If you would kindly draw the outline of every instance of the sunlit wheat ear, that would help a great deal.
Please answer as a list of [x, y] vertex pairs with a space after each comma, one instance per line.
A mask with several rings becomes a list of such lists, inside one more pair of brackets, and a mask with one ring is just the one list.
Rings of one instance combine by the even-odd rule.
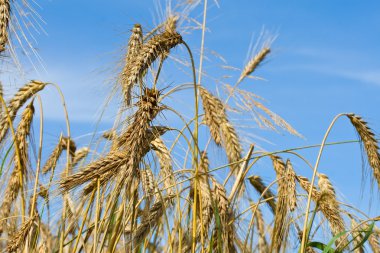
[[380, 160], [379, 147], [377, 141], [373, 132], [366, 122], [359, 116], [354, 114], [347, 114], [347, 116], [350, 120], [352, 124], [355, 128], [360, 137], [361, 140], [364, 145], [365, 150], [368, 158], [369, 163], [373, 170], [373, 174], [376, 181], [377, 181], [378, 187], [380, 187]]
[[129, 106], [131, 103], [131, 94], [133, 86], [133, 82], [132, 84], [127, 82], [128, 74], [127, 74], [129, 66], [129, 65], [133, 60], [135, 58], [139, 55], [139, 52], [142, 45], [142, 40], [143, 36], [142, 29], [140, 24], [135, 24], [132, 30], [132, 33], [128, 44], [127, 53], [125, 57], [125, 64], [122, 71], [120, 79], [121, 79], [121, 86], [124, 98], [124, 100], [125, 104]]
[[222, 139], [220, 127], [222, 121], [221, 117], [225, 117], [224, 112], [224, 107], [222, 103], [218, 98], [214, 96], [201, 86], [199, 86], [199, 93], [202, 99], [202, 101], [203, 109], [205, 114], [204, 121], [205, 119], [205, 124], [209, 127], [211, 135], [217, 145], [221, 145], [222, 143]]
[[110, 171], [116, 170], [122, 166], [126, 162], [128, 157], [127, 152], [123, 151], [113, 151], [104, 157], [99, 159], [96, 161], [89, 164], [89, 165], [79, 172], [61, 180], [60, 186], [64, 191], [68, 191], [82, 184], [102, 176], [103, 175]]
[[59, 159], [61, 155], [63, 150], [62, 141], [63, 136], [61, 135], [59, 139], [58, 143], [50, 155], [42, 169], [42, 172], [45, 173], [49, 172], [50, 170], [54, 170]]
[[[28, 148], [27, 138], [30, 134], [32, 121], [33, 121], [34, 112], [34, 108], [33, 103], [32, 101], [25, 109], [22, 115], [22, 117], [16, 131], [16, 137], [17, 143], [19, 147], [20, 163], [24, 171], [27, 164], [28, 160], [27, 152]], [[16, 160], [15, 163], [17, 162]]]
[[[6, 217], [9, 217], [11, 210], [12, 205], [17, 198], [21, 187], [27, 177], [27, 164], [29, 159], [28, 156], [28, 151], [27, 138], [30, 134], [30, 127], [33, 120], [34, 111], [33, 102], [26, 107], [24, 111], [20, 122], [17, 128], [16, 134], [16, 138], [19, 152], [14, 155], [14, 168], [12, 172], [6, 189], [4, 195], [3, 201], [0, 207], [0, 219], [5, 219], [0, 222], [0, 234], [3, 232], [7, 223]], [[22, 183], [21, 180], [20, 175], [22, 175]]]
[[225, 147], [228, 160], [231, 165], [230, 165], [232, 172], [236, 175], [237, 175], [240, 169], [241, 165], [242, 164], [237, 162], [240, 161], [242, 157], [241, 156], [242, 148], [240, 143], [239, 138], [234, 127], [233, 128], [232, 124], [227, 121], [221, 124], [221, 129], [223, 142]]
[[21, 245], [24, 243], [27, 236], [34, 223], [37, 216], [34, 216], [27, 221], [23, 223], [21, 227], [17, 233], [13, 235], [8, 243], [7, 250], [9, 252], [17, 252], [18, 249], [20, 249]]
[[296, 182], [296, 174], [291, 163], [289, 159], [288, 159], [286, 163], [286, 173], [285, 178], [287, 185], [288, 197], [288, 203], [290, 211], [294, 211], [297, 205], [297, 201]]
[[89, 153], [89, 151], [90, 151], [88, 147], [85, 147], [81, 148], [77, 150], [76, 151], [74, 155], [74, 157], [72, 165], [74, 167], [81, 161], [86, 158]]
[[380, 253], [380, 234], [379, 232], [375, 230], [369, 237], [368, 242], [373, 252], [374, 253]]
[[75, 142], [69, 138], [68, 137], [64, 137], [61, 135], [59, 139], [58, 143], [49, 157], [42, 169], [43, 174], [50, 172], [48, 171], [54, 171], [56, 167], [58, 161], [62, 154], [63, 150], [67, 150], [68, 146], [69, 148], [69, 153], [72, 160], [73, 160], [75, 156], [76, 146]]
[[[159, 56], [167, 53], [174, 47], [183, 42], [181, 35], [175, 32], [174, 33], [165, 31], [164, 33], [156, 35], [144, 44], [141, 47], [137, 56], [132, 59], [125, 67], [122, 78], [124, 87], [131, 87], [140, 80], [142, 79], [148, 69], [151, 65]], [[128, 99], [126, 102], [128, 106]]]
[[264, 46], [247, 64], [244, 68], [239, 78], [238, 83], [239, 83], [246, 77], [253, 73], [257, 68], [264, 60], [271, 51], [270, 47]]
[[[209, 166], [209, 161], [206, 152], [202, 152], [199, 168], [198, 185], [198, 197], [200, 198], [201, 214], [202, 214], [201, 219], [202, 219], [199, 225], [203, 226], [204, 236], [207, 236], [213, 213], [212, 208], [212, 196], [211, 192], [209, 179], [210, 175], [208, 174]], [[202, 231], [199, 228], [198, 231]]]
[[360, 246], [360, 243], [363, 239], [363, 233], [359, 232], [364, 229], [361, 227], [363, 226], [358, 226], [358, 224], [352, 217], [351, 220], [351, 228], [352, 232], [351, 232], [354, 242], [354, 248], [358, 247], [357, 248], [354, 252], [357, 253], [364, 253], [364, 249], [362, 244], [362, 246]]
[[145, 194], [148, 198], [152, 198], [156, 192], [155, 181], [154, 176], [151, 170], [152, 169], [143, 169], [139, 171], [141, 179], [142, 187]]
[[[35, 94], [43, 89], [46, 85], [47, 84], [39, 81], [31, 81], [31, 82], [27, 84], [18, 90], [18, 91], [12, 98], [8, 103], [8, 111], [11, 121], [13, 121], [19, 109], [24, 105], [26, 101], [32, 97]], [[0, 124], [0, 142], [2, 142], [7, 133], [9, 129], [9, 123], [7, 115], [4, 112], [1, 117]]]
[[[324, 198], [322, 193], [320, 192], [313, 186], [312, 194], [311, 197], [314, 202], [318, 203], [319, 210], [321, 211], [326, 218], [329, 224], [331, 231], [334, 236], [340, 233], [345, 230], [345, 226], [344, 221], [341, 215], [341, 210], [340, 212], [339, 206], [332, 204]], [[309, 192], [311, 185], [310, 181], [306, 177], [298, 176], [297, 175], [297, 179], [303, 189], [307, 192]], [[349, 242], [341, 238], [336, 241], [336, 244], [345, 245]], [[324, 189], [331, 188], [328, 186], [323, 186]]]
[[318, 186], [320, 190], [321, 196], [321, 197], [320, 201], [324, 201], [332, 205], [332, 207], [338, 208], [339, 206], [338, 202], [337, 202], [335, 190], [327, 175], [320, 173], [317, 174], [318, 178]]
[[[117, 143], [121, 150], [114, 150], [104, 157], [90, 164], [82, 170], [61, 180], [60, 186], [63, 191], [68, 191], [82, 184], [99, 178], [102, 185], [113, 177], [117, 175], [123, 167], [122, 176], [131, 180], [136, 172], [141, 161], [146, 154], [150, 149], [150, 143], [158, 136], [164, 133], [168, 129], [158, 127], [150, 128], [150, 123], [157, 115], [161, 108], [158, 104], [159, 94], [158, 90], [154, 89], [146, 89], [144, 94], [138, 103], [138, 109], [133, 116], [133, 121], [126, 131], [118, 139]], [[90, 188], [86, 187], [86, 189], [90, 189], [94, 185], [93, 181], [89, 186]]]
[[175, 177], [173, 171], [172, 165], [172, 161], [169, 150], [163, 141], [160, 137], [158, 137], [153, 140], [151, 144], [153, 149], [157, 155], [160, 166], [160, 173], [162, 180], [163, 178], [164, 187], [169, 195], [171, 195], [175, 194], [175, 182], [176, 184]]
[[8, 43], [8, 30], [10, 15], [10, 1], [8, 0], [0, 0], [0, 53], [4, 51], [5, 51], [6, 44]]
[[[275, 213], [276, 207], [276, 203], [275, 196], [271, 189], [267, 189], [267, 187], [264, 183], [260, 176], [255, 175], [248, 178], [250, 183], [260, 195], [264, 193], [263, 198], [269, 206], [273, 213]], [[265, 194], [264, 192], [265, 190]]]
[[278, 195], [277, 193], [278, 198], [275, 215], [274, 225], [272, 233], [271, 242], [271, 252], [280, 252], [281, 248], [285, 246], [288, 232], [289, 228], [288, 217], [289, 207], [288, 188], [288, 184], [286, 180], [286, 165], [280, 157], [276, 156], [270, 156], [273, 162], [273, 166], [276, 173], [276, 178], [278, 181]]
[[258, 207], [255, 214], [255, 219], [256, 223], [255, 224], [259, 233], [258, 232], [259, 236], [258, 242], [259, 252], [263, 252], [264, 253], [269, 252], [269, 246], [266, 239], [265, 235], [266, 233], [265, 228], [265, 224], [262, 213], [260, 208]]
[[[23, 87], [18, 90], [18, 91], [12, 98], [8, 103], [8, 110], [9, 116], [12, 122], [15, 118], [18, 111], [25, 103], [25, 102], [35, 94], [41, 90], [46, 86], [46, 83], [45, 83], [38, 81], [31, 81], [31, 82], [27, 84]], [[2, 142], [9, 129], [9, 123], [7, 115], [4, 112], [1, 116], [0, 125], [0, 142]]]

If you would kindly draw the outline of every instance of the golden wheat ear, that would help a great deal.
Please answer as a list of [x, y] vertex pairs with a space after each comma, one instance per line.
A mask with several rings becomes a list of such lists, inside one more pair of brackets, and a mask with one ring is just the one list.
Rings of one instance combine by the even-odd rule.
[[9, 129], [9, 123], [8, 116], [11, 120], [12, 123], [14, 120], [19, 109], [34, 95], [38, 92], [42, 90], [47, 84], [40, 81], [33, 80], [18, 90], [18, 91], [12, 98], [8, 103], [7, 107], [8, 115], [5, 113], [2, 114], [0, 121], [0, 143], [3, 141]]
[[373, 171], [373, 176], [376, 181], [379, 188], [380, 188], [380, 159], [379, 148], [378, 143], [373, 132], [366, 121], [365, 121], [359, 116], [355, 114], [347, 114], [347, 116], [350, 120], [352, 124], [355, 128], [357, 132], [360, 137], [360, 139], [364, 146], [365, 151], [367, 155], [368, 161]]
[[139, 24], [135, 24], [132, 30], [132, 33], [128, 43], [127, 53], [125, 57], [125, 64], [122, 71], [120, 76], [121, 86], [124, 98], [124, 101], [127, 106], [131, 105], [131, 100], [132, 98], [131, 93], [133, 86], [133, 84], [127, 82], [128, 74], [127, 74], [129, 66], [129, 65], [133, 60], [133, 59], [139, 55], [139, 52], [142, 45], [142, 39], [143, 35], [141, 25]]
[[8, 29], [10, 17], [10, 1], [8, 0], [0, 0], [0, 53], [4, 51], [5, 51], [6, 45], [8, 42]]

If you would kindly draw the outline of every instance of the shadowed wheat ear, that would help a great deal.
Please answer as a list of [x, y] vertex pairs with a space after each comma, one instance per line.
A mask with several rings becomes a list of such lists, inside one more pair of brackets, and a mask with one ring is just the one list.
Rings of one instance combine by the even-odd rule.
[[257, 68], [264, 60], [271, 51], [272, 50], [268, 47], [270, 46], [264, 46], [246, 65], [243, 70], [239, 78], [237, 83], [239, 83], [246, 77], [253, 73]]
[[[267, 187], [260, 176], [255, 175], [248, 178], [250, 183], [260, 195], [264, 193], [263, 197], [273, 213], [275, 213], [276, 207], [276, 203], [275, 196], [271, 189], [267, 189]], [[264, 192], [265, 190], [265, 194]]]
[[[231, 209], [226, 190], [224, 186], [218, 182], [212, 177], [211, 179], [213, 188], [212, 193], [214, 208], [218, 209], [214, 211], [214, 215], [218, 214], [219, 218], [219, 222], [215, 221], [215, 227], [213, 233], [214, 242], [213, 244], [213, 248], [215, 252], [236, 252], [235, 244], [236, 234], [233, 213]], [[218, 247], [222, 245], [222, 248]]]
[[269, 248], [265, 235], [266, 233], [265, 228], [265, 224], [263, 216], [260, 208], [258, 206], [255, 213], [255, 216], [256, 226], [259, 233], [259, 239], [258, 243], [259, 251], [260, 252], [266, 253], [269, 252]]
[[8, 29], [10, 17], [10, 1], [8, 0], [0, 0], [0, 53], [4, 51], [5, 51], [6, 44], [8, 43]]
[[133, 239], [132, 241], [134, 242], [136, 246], [143, 242], [143, 241], [147, 235], [148, 235], [152, 228], [154, 228], [159, 222], [165, 211], [165, 201], [170, 201], [174, 196], [175, 195], [170, 195], [166, 197], [165, 196], [164, 201], [159, 201], [153, 204], [153, 206], [148, 210], [144, 214], [142, 218], [141, 217], [141, 222], [137, 227], [134, 232]]
[[0, 222], [0, 234], [3, 233], [5, 227], [7, 223], [7, 218], [10, 214], [12, 205], [16, 200], [22, 186], [27, 178], [27, 173], [28, 153], [28, 149], [27, 138], [30, 134], [30, 127], [33, 120], [34, 112], [33, 102], [26, 107], [24, 111], [20, 122], [17, 128], [16, 134], [16, 138], [18, 147], [18, 152], [14, 156], [14, 168], [12, 172], [6, 189], [4, 195], [3, 201], [0, 207], [0, 218], [5, 220]]
[[19, 231], [13, 235], [8, 243], [7, 250], [9, 252], [17, 252], [17, 250], [21, 248], [22, 243], [24, 243], [27, 236], [34, 223], [34, 222], [37, 217], [37, 215], [31, 218], [27, 221], [23, 223]]
[[286, 246], [286, 240], [289, 228], [288, 216], [289, 210], [289, 196], [288, 198], [289, 191], [288, 187], [290, 186], [287, 181], [287, 176], [286, 165], [280, 157], [276, 156], [271, 156], [272, 161], [274, 169], [276, 173], [276, 178], [278, 181], [278, 198], [275, 215], [274, 225], [272, 233], [271, 242], [271, 252], [280, 252], [281, 248]]
[[128, 43], [127, 53], [125, 59], [125, 64], [122, 71], [121, 76], [121, 85], [125, 103], [128, 107], [131, 103], [131, 93], [133, 86], [133, 82], [132, 84], [127, 82], [128, 76], [128, 70], [130, 62], [132, 62], [134, 58], [138, 56], [139, 54], [140, 49], [142, 45], [142, 40], [143, 36], [142, 29], [140, 24], [135, 24], [132, 30], [132, 33]]
[[360, 137], [361, 140], [364, 145], [365, 150], [368, 158], [369, 163], [373, 170], [373, 174], [376, 181], [377, 181], [378, 187], [380, 187], [380, 157], [378, 144], [375, 138], [374, 134], [367, 124], [360, 116], [353, 114], [347, 114], [347, 116], [350, 120], [352, 124], [355, 128]]
[[[23, 106], [25, 102], [29, 99], [35, 94], [43, 89], [46, 85], [47, 84], [40, 81], [36, 81], [34, 80], [32, 81], [21, 88], [17, 92], [8, 103], [7, 108], [8, 106], [8, 110], [9, 116], [12, 122], [16, 116], [17, 113], [19, 109]], [[9, 122], [6, 113], [3, 113], [0, 122], [0, 142], [2, 142], [7, 133], [9, 129]]]

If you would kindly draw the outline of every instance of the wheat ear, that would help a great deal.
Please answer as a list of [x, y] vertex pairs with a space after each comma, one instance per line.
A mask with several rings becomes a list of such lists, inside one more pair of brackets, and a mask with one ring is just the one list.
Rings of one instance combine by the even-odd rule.
[[244, 68], [239, 78], [238, 83], [239, 83], [246, 77], [253, 73], [257, 68], [264, 60], [271, 51], [269, 47], [263, 47], [258, 54], [255, 55], [247, 64]]
[[17, 233], [12, 236], [8, 244], [7, 249], [8, 252], [16, 252], [20, 247], [25, 240], [29, 232], [33, 225], [36, 218], [36, 216], [34, 216], [27, 221], [23, 223], [20, 229]]
[[133, 87], [133, 85], [143, 78], [147, 70], [156, 59], [161, 55], [168, 53], [170, 49], [182, 43], [182, 39], [181, 35], [175, 32], [165, 32], [155, 36], [145, 43], [141, 47], [137, 56], [132, 59], [125, 67], [122, 78], [124, 87]]
[[131, 103], [131, 92], [133, 87], [133, 83], [128, 82], [128, 68], [130, 68], [130, 64], [139, 54], [140, 49], [142, 45], [142, 37], [143, 37], [141, 25], [139, 24], [135, 24], [132, 30], [132, 33], [128, 43], [127, 53], [125, 57], [125, 64], [122, 71], [121, 76], [121, 85], [125, 104], [129, 106]]
[[[331, 196], [328, 198], [323, 197], [323, 193], [319, 192], [313, 185], [312, 187], [312, 193], [311, 197], [314, 202], [318, 203], [319, 208], [320, 210], [326, 218], [329, 224], [331, 231], [334, 236], [344, 231], [345, 231], [345, 226], [343, 218], [341, 216], [341, 212], [339, 208], [336, 204], [332, 204], [325, 200], [331, 200]], [[297, 179], [303, 189], [308, 193], [311, 186], [310, 181], [306, 177], [298, 176], [297, 175]], [[336, 244], [346, 245], [347, 241], [340, 242], [339, 239]], [[327, 189], [332, 186], [322, 186], [322, 189]], [[324, 193], [331, 194], [331, 190], [329, 190]]]
[[274, 169], [276, 173], [276, 178], [278, 181], [278, 195], [277, 193], [278, 198], [275, 215], [274, 225], [272, 233], [271, 242], [271, 252], [280, 252], [280, 249], [285, 246], [289, 227], [288, 221], [287, 221], [289, 209], [288, 190], [288, 185], [286, 179], [286, 175], [287, 173], [285, 164], [281, 158], [277, 156], [271, 156], [273, 164]]
[[[18, 195], [23, 182], [26, 178], [27, 171], [26, 166], [27, 168], [28, 155], [27, 138], [30, 134], [30, 127], [33, 120], [34, 111], [33, 102], [28, 105], [24, 111], [20, 122], [17, 128], [16, 134], [16, 138], [19, 152], [14, 156], [14, 168], [12, 172], [6, 189], [4, 195], [4, 199], [0, 208], [0, 217], [5, 218], [9, 216], [13, 202], [15, 201]], [[4, 230], [4, 226], [6, 226], [6, 218], [4, 221], [0, 222], [0, 235]], [[22, 175], [22, 182], [21, 179], [20, 175]]]
[[159, 137], [158, 137], [153, 140], [151, 144], [153, 149], [157, 155], [160, 166], [160, 172], [161, 176], [163, 179], [164, 187], [165, 187], [168, 194], [171, 195], [175, 193], [174, 188], [175, 182], [176, 184], [174, 173], [173, 174], [172, 162], [169, 150], [168, 149], [163, 140]]
[[[41, 90], [46, 86], [46, 83], [45, 83], [38, 81], [31, 81], [31, 82], [27, 84], [18, 90], [18, 91], [12, 98], [8, 103], [8, 110], [9, 116], [12, 122], [13, 122], [14, 118], [15, 118], [18, 111], [26, 101], [32, 97], [35, 94]], [[9, 125], [8, 116], [4, 113], [1, 118], [0, 121], [0, 142], [2, 142], [8, 131], [9, 127]]]
[[263, 198], [269, 206], [272, 212], [275, 213], [276, 207], [276, 203], [275, 196], [271, 189], [267, 189], [267, 187], [260, 176], [255, 175], [248, 178], [250, 183], [261, 196], [264, 192]]
[[377, 181], [378, 187], [380, 187], [380, 160], [379, 147], [377, 141], [373, 132], [366, 122], [359, 116], [354, 114], [347, 114], [347, 116], [350, 120], [352, 124], [355, 128], [360, 137], [361, 141], [363, 142], [364, 146], [368, 159], [369, 163], [373, 170], [373, 174], [376, 181]]
[[8, 29], [10, 17], [10, 1], [8, 0], [0, 0], [0, 53], [4, 51], [5, 51], [6, 44], [8, 43]]

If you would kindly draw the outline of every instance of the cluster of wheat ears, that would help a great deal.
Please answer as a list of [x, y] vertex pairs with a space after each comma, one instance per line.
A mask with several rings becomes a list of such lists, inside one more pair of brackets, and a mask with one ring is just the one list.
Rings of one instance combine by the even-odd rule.
[[[192, 51], [177, 29], [178, 16], [172, 15], [159, 26], [144, 34], [141, 24], [134, 25], [129, 41], [123, 67], [118, 79], [123, 101], [120, 110], [133, 112], [119, 120], [121, 124], [104, 133], [100, 139], [106, 150], [98, 153], [90, 144], [78, 149], [71, 134], [67, 115], [67, 132], [59, 136], [50, 155], [48, 147], [43, 149], [43, 120], [40, 91], [51, 85], [59, 91], [58, 85], [34, 80], [23, 86], [8, 101], [3, 98], [2, 86], [0, 92], [1, 194], [0, 207], [0, 252], [298, 252], [363, 252], [370, 249], [374, 252], [380, 252], [380, 233], [375, 224], [378, 218], [371, 218], [359, 210], [340, 201], [327, 175], [318, 172], [319, 161], [329, 133], [337, 118], [347, 117], [357, 132], [363, 145], [375, 187], [380, 186], [380, 156], [377, 141], [373, 132], [362, 118], [355, 114], [340, 114], [332, 122], [319, 149], [319, 156], [314, 166], [294, 150], [271, 151], [255, 150], [253, 143], [247, 151], [243, 149], [240, 136], [229, 118], [231, 100], [238, 99], [254, 112], [261, 110], [263, 114], [256, 114], [258, 121], [272, 128], [277, 125], [297, 135], [292, 127], [264, 106], [255, 95], [238, 88], [239, 84], [248, 78], [271, 52], [270, 44], [264, 44], [243, 69], [235, 85], [225, 87], [228, 93], [227, 100], [212, 94], [201, 81], [202, 70], [196, 73]], [[166, 92], [157, 88], [159, 75], [173, 48], [184, 48], [190, 62], [191, 84], [178, 85]], [[188, 120], [164, 102], [183, 89], [193, 90], [194, 115]], [[8, 0], [0, 0], [0, 50], [2, 54], [6, 52], [12, 3]], [[261, 160], [270, 158], [276, 177], [268, 184], [252, 170]], [[314, 172], [311, 179], [296, 173], [290, 160], [284, 161], [283, 156], [301, 159]], [[228, 164], [211, 167], [213, 157], [208, 155], [208, 146], [222, 150]], [[36, 149], [30, 147], [33, 142], [31, 126], [35, 115], [35, 104], [39, 104], [39, 138]], [[174, 127], [164, 116], [170, 112], [176, 114], [183, 122], [183, 128]], [[210, 139], [206, 144], [199, 129], [206, 129]], [[185, 154], [180, 155], [178, 146], [185, 147]], [[164, 137], [170, 132], [175, 138], [168, 140]], [[146, 76], [153, 73], [153, 82]], [[158, 116], [161, 124], [157, 125]]]

